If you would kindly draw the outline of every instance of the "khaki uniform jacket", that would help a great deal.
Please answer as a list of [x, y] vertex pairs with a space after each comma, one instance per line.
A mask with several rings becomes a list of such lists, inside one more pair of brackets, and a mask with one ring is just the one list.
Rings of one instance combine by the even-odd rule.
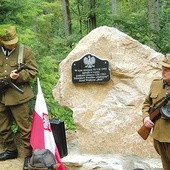
[[[23, 63], [26, 63], [26, 66], [27, 68], [23, 70], [19, 73], [19, 75], [18, 79], [13, 81], [18, 87], [24, 91], [24, 92], [25, 93], [21, 94], [11, 87], [6, 90], [0, 97], [0, 102], [6, 105], [17, 105], [26, 102], [35, 96], [30, 86], [29, 81], [35, 78], [38, 72], [37, 70], [36, 61], [32, 52], [30, 48], [26, 46], [24, 46], [23, 61]], [[1, 81], [4, 77], [9, 75], [12, 70], [18, 69], [18, 59], [19, 49], [19, 45], [18, 43], [15, 49], [9, 56], [5, 56], [0, 46], [0, 79]]]
[[[163, 86], [163, 80], [161, 79], [155, 79], [151, 84], [150, 91], [144, 102], [142, 110], [143, 114], [144, 117], [148, 116], [149, 113], [148, 112], [150, 107], [159, 100], [166, 95], [166, 92], [169, 92], [170, 94], [170, 90], [166, 90], [166, 86], [164, 89]], [[170, 142], [170, 120], [166, 120], [162, 118], [159, 118], [155, 123], [152, 134], [152, 137], [157, 140], [161, 142]], [[170, 103], [170, 102], [168, 103], [169, 105]]]

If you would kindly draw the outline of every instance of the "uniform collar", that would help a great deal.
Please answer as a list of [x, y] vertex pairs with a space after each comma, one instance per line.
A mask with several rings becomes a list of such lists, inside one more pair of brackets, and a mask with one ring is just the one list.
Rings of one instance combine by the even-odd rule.
[[2, 50], [5, 55], [8, 56], [15, 50], [15, 48], [11, 50], [8, 49], [3, 46], [2, 45]]

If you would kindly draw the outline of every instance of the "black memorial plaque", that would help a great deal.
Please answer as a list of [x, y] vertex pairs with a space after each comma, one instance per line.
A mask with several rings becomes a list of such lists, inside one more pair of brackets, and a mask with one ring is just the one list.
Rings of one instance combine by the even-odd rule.
[[106, 82], [110, 80], [110, 76], [109, 63], [107, 60], [102, 60], [93, 55], [89, 54], [87, 54], [79, 60], [74, 62], [73, 61], [72, 68], [72, 82], [74, 83], [78, 83], [95, 82]]

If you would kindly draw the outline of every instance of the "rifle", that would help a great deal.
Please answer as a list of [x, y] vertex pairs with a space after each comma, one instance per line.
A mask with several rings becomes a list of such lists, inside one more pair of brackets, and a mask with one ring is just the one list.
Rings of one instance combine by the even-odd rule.
[[[155, 121], [154, 120], [160, 113], [160, 109], [161, 107], [166, 105], [170, 99], [170, 93], [167, 93], [169, 94], [165, 94], [167, 95], [158, 101], [160, 104], [156, 106], [155, 105], [150, 109], [149, 116], [151, 121]], [[144, 125], [138, 130], [138, 134], [145, 140], [147, 139], [150, 133], [151, 129], [152, 128], [149, 128]]]
[[[8, 74], [8, 76], [1, 80], [0, 81], [0, 93], [4, 92], [7, 88], [11, 87], [17, 91], [22, 94], [24, 93], [22, 89], [21, 89], [16, 85], [12, 82], [10, 77]], [[26, 68], [26, 64], [21, 64], [19, 68], [15, 71], [15, 73], [19, 73], [21, 71]]]

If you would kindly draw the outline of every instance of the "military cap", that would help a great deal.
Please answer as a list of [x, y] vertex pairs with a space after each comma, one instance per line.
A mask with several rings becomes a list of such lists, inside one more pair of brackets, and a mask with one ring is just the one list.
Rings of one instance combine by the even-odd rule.
[[165, 67], [170, 68], [170, 54], [166, 54], [165, 58], [161, 63], [161, 65]]
[[1, 44], [2, 43], [6, 45], [10, 45], [15, 44], [18, 42], [18, 38], [16, 32], [16, 27], [14, 26], [10, 26], [6, 28], [3, 32], [4, 33], [0, 35]]

